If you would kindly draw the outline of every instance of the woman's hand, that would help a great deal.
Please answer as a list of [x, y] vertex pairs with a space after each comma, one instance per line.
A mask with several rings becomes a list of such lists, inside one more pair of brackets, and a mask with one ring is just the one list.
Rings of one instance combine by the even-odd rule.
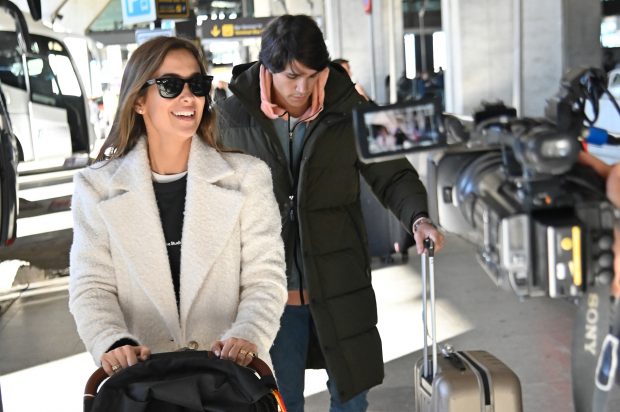
[[151, 352], [149, 348], [145, 346], [140, 346], [124, 345], [108, 352], [102, 355], [101, 360], [101, 364], [107, 374], [110, 376], [122, 369], [134, 365], [139, 361], [146, 361], [150, 356]]
[[231, 360], [242, 366], [247, 366], [256, 355], [257, 349], [256, 345], [246, 340], [238, 338], [232, 337], [222, 341], [216, 341], [211, 345], [211, 349], [215, 354], [217, 356], [223, 359]]

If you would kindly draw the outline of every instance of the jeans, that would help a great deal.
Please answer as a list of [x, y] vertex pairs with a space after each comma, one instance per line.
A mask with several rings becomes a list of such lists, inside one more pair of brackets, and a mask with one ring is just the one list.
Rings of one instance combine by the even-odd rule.
[[[288, 412], [304, 412], [304, 398], [303, 393], [304, 389], [305, 367], [312, 325], [311, 313], [308, 306], [299, 306], [287, 305], [281, 319], [281, 325], [270, 353], [278, 386]], [[340, 402], [335, 386], [328, 380], [327, 385], [330, 395], [330, 412], [365, 412], [368, 406], [366, 390], [345, 403]]]

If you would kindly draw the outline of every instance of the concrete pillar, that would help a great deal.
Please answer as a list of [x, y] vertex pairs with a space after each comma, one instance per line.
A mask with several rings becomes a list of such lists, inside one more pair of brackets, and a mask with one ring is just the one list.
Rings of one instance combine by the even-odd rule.
[[316, 17], [323, 17], [323, 0], [254, 0], [254, 13], [255, 17], [259, 17], [278, 16], [286, 14], [305, 14]]
[[[390, 103], [390, 96], [386, 93], [385, 80], [389, 73], [394, 80], [398, 78], [404, 67], [403, 25], [402, 12], [402, 2], [398, 0], [376, 0], [372, 2], [373, 6], [371, 17], [364, 13], [363, 2], [357, 0], [325, 0], [325, 17], [326, 23], [324, 31], [330, 53], [333, 58], [345, 58], [349, 60], [355, 81], [360, 83], [368, 93], [372, 94], [372, 85], [374, 80], [375, 95], [371, 97], [378, 103]], [[374, 43], [374, 55], [372, 51], [372, 43]], [[373, 72], [373, 54], [374, 56], [374, 75]], [[371, 34], [371, 18], [373, 30]]]
[[[254, 17], [268, 17], [272, 15], [271, 1], [258, 0], [254, 0]], [[282, 13], [279, 14], [283, 14], [283, 11]]]
[[[501, 98], [511, 97], [510, 84], [512, 62], [510, 28], [510, 11], [506, 6], [506, 2], [496, 2], [492, 0], [470, 0], [466, 6], [460, 0], [442, 0], [442, 24], [446, 37], [447, 65], [444, 76], [446, 88], [446, 110], [455, 113], [470, 113], [482, 98], [488, 99], [495, 95]], [[498, 66], [504, 69], [496, 74], [493, 69]], [[497, 3], [503, 3], [500, 7]]]
[[502, 100], [507, 104], [516, 104], [520, 116], [543, 116], [545, 101], [557, 91], [562, 74], [569, 68], [580, 66], [601, 66], [600, 30], [601, 8], [599, 0], [516, 0], [499, 2], [495, 0], [442, 0], [442, 19], [447, 42], [448, 66], [445, 74], [446, 90], [446, 109], [451, 112], [469, 114], [478, 106], [481, 100]]
[[[323, 31], [325, 31], [323, 1], [321, 0], [247, 0], [253, 2], [254, 17], [263, 17], [280, 16], [288, 13], [293, 15], [298, 14], [305, 14], [314, 17]], [[245, 48], [242, 55], [245, 61], [253, 61], [257, 60], [260, 49], [260, 39], [254, 39], [250, 40], [248, 39], [243, 41]]]
[[324, 33], [331, 57], [336, 58], [344, 58], [350, 61], [351, 68], [355, 81], [359, 83], [371, 94], [370, 80], [372, 71], [372, 63], [370, 39], [370, 25], [369, 16], [364, 13], [362, 2], [351, 0], [325, 0], [325, 9], [326, 24]]

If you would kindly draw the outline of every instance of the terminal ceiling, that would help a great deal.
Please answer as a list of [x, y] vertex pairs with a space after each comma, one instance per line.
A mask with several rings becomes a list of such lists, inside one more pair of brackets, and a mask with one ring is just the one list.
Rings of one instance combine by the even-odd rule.
[[[124, 27], [122, 23], [121, 0], [42, 0], [41, 5], [42, 20], [50, 24], [55, 24], [60, 30], [83, 34], [88, 32], [94, 24], [106, 31], [111, 30], [123, 30], [131, 27]], [[196, 15], [218, 13], [223, 12], [227, 13], [235, 12], [240, 16], [243, 12], [252, 13], [253, 0], [220, 1], [212, 0], [190, 0], [190, 6]], [[23, 11], [29, 11], [28, 0], [13, 0]]]

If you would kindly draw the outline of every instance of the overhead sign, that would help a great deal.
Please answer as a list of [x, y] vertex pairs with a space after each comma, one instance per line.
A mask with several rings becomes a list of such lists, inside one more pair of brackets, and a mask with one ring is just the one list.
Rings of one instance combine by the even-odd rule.
[[265, 28], [274, 17], [264, 17], [260, 18], [244, 18], [236, 19], [210, 20], [204, 21], [200, 27], [201, 29], [201, 37], [205, 39], [226, 39], [244, 37], [260, 37]]
[[185, 19], [189, 17], [189, 13], [190, 9], [189, 0], [157, 0], [157, 17], [161, 19]]
[[139, 23], [156, 21], [156, 15], [155, 0], [121, 0], [122, 8], [123, 23], [126, 25], [131, 25]]

